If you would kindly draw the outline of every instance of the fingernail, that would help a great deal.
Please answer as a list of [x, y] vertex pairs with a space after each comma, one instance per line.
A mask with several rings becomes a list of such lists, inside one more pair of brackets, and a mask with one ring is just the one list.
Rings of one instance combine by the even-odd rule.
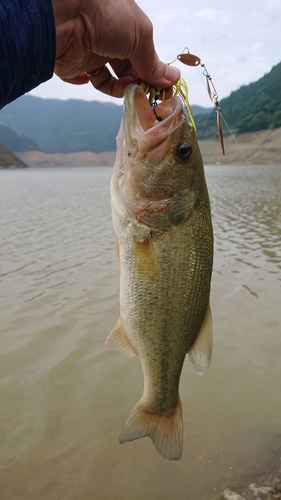
[[181, 74], [179, 69], [173, 66], [167, 65], [166, 67], [165, 76], [164, 76], [167, 81], [174, 84], [175, 83], [180, 79]]

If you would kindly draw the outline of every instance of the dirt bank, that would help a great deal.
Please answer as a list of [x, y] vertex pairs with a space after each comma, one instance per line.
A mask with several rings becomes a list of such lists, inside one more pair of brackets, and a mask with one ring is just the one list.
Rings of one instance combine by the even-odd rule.
[[100, 166], [112, 166], [115, 160], [115, 152], [102, 153], [98, 154], [89, 151], [65, 154], [59, 153], [49, 154], [38, 151], [29, 151], [25, 152], [17, 153], [19, 158], [31, 167], [74, 167], [81, 166], [85, 167]]
[[225, 142], [226, 158], [222, 157], [220, 146], [218, 141], [200, 141], [200, 147], [205, 163], [212, 164], [229, 164], [233, 163], [240, 164], [244, 164], [248, 162], [251, 164], [281, 164], [281, 128], [276, 129], [267, 130], [242, 134], [236, 135], [236, 138], [230, 137], [225, 138]]

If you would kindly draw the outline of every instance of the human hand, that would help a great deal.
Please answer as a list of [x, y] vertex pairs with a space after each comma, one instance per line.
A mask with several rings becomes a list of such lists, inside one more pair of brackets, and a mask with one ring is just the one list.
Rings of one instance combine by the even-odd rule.
[[[102, 92], [115, 97], [122, 97], [127, 84], [134, 82], [138, 83], [142, 80], [153, 86], [164, 88], [170, 87], [177, 82], [180, 76], [179, 70], [160, 61], [155, 51], [152, 33], [152, 24], [148, 18], [133, 0], [52, 0], [56, 26], [57, 47], [56, 56], [55, 73], [64, 81], [75, 84], [84, 84], [90, 81], [94, 87]], [[105, 63], [110, 65], [117, 77], [113, 76]], [[94, 76], [87, 76], [85, 72], [92, 74], [98, 70]]]

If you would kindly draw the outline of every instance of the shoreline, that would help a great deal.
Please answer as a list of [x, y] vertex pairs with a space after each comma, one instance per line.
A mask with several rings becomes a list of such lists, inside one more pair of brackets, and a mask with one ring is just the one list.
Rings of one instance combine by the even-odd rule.
[[225, 487], [224, 491], [221, 492], [220, 496], [213, 497], [211, 500], [281, 500], [281, 449], [277, 446], [270, 454], [269, 456], [265, 457], [264, 464], [260, 468], [260, 470], [251, 470], [245, 472], [243, 476]]
[[[226, 157], [222, 156], [219, 140], [213, 140], [199, 141], [199, 145], [203, 158], [204, 164], [220, 165], [223, 164], [245, 164], [281, 165], [281, 126], [280, 128], [247, 133], [234, 136], [225, 137], [224, 141], [225, 143]], [[27, 165], [38, 168], [43, 167], [54, 167], [81, 166], [85, 167], [104, 166], [113, 166], [115, 159], [116, 151], [97, 153], [88, 151], [73, 153], [59, 153], [49, 154], [38, 151], [30, 151], [25, 152], [16, 153], [16, 156]]]

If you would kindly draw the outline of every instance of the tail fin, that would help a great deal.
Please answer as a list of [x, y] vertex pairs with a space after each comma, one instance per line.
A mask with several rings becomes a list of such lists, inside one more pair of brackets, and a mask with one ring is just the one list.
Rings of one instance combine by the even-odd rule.
[[167, 415], [163, 414], [153, 413], [147, 409], [140, 400], [134, 407], [122, 430], [119, 440], [121, 444], [128, 441], [132, 441], [146, 436], [150, 437], [158, 453], [166, 460], [179, 462], [182, 456], [183, 444], [182, 406], [179, 398], [177, 407]]

